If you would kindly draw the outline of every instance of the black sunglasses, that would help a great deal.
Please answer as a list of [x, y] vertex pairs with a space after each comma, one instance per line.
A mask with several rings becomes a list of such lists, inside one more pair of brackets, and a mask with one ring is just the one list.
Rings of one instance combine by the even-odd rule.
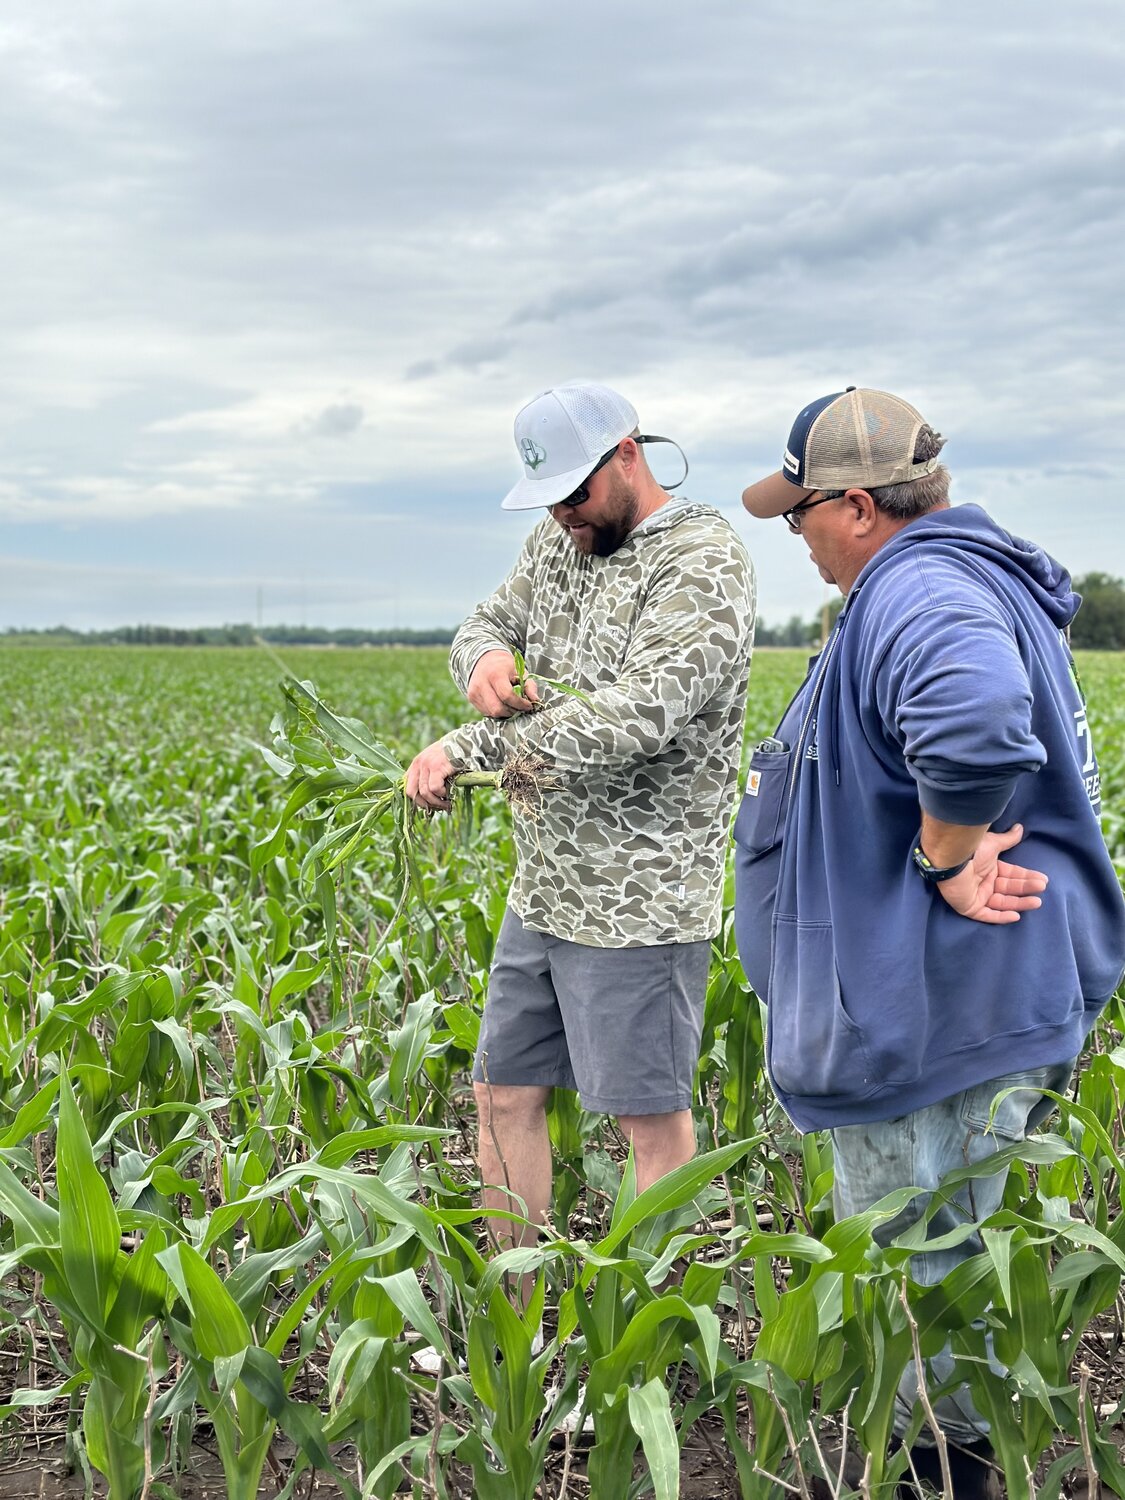
[[[565, 508], [574, 508], [584, 503], [589, 497], [589, 482], [597, 472], [609, 463], [619, 451], [620, 442], [602, 457], [579, 486], [567, 497], [554, 503]], [[651, 442], [667, 441], [656, 436], [638, 435], [632, 439], [638, 446]]]
[[827, 492], [818, 500], [806, 501], [783, 512], [782, 516], [792, 533], [800, 533], [802, 524], [801, 519], [803, 513], [825, 503], [842, 497], [847, 492], [843, 491]]

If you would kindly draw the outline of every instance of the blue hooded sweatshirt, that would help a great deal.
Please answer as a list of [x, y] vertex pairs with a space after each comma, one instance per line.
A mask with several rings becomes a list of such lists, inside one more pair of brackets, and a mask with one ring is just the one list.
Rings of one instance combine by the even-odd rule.
[[[1100, 782], [1082, 693], [1063, 631], [1080, 605], [1065, 570], [1038, 547], [1004, 532], [976, 505], [931, 512], [901, 530], [869, 560], [776, 734], [786, 749], [754, 752], [736, 824], [736, 931], [744, 969], [768, 1008], [767, 1064], [772, 1085], [786, 1112], [802, 1131], [896, 1118], [1004, 1074], [1074, 1058], [1125, 968], [1125, 900], [1100, 831]], [[912, 864], [921, 808], [946, 822], [1026, 829], [1010, 860], [1049, 875], [1041, 906], [1010, 925], [982, 924], [957, 915]]]

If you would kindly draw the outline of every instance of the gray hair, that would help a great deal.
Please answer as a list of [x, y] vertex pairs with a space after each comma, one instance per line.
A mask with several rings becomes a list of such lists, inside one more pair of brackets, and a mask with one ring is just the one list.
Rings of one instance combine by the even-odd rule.
[[[931, 473], [915, 479], [868, 490], [878, 508], [897, 520], [911, 520], [947, 503], [951, 478], [948, 469], [940, 463]], [[926, 424], [919, 429], [912, 461], [918, 463], [937, 457], [947, 440]]]

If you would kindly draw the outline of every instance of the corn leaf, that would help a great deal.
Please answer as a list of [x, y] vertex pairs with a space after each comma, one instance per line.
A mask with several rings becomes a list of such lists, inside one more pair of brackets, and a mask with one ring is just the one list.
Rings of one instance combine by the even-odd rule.
[[23, 1248], [33, 1247], [58, 1252], [60, 1245], [59, 1212], [29, 1191], [5, 1162], [0, 1161], [0, 1213], [15, 1225], [17, 1245]]
[[325, 1439], [323, 1417], [314, 1405], [290, 1400], [280, 1367], [275, 1357], [263, 1349], [252, 1346], [246, 1348], [239, 1378], [254, 1399], [260, 1404], [318, 1469], [331, 1473], [349, 1500], [358, 1500], [358, 1491], [336, 1467], [329, 1453]]
[[754, 1352], [756, 1357], [779, 1367], [795, 1380], [804, 1380], [811, 1374], [815, 1363], [819, 1334], [817, 1309], [813, 1286], [807, 1282], [780, 1297], [776, 1315], [761, 1331]]
[[692, 1199], [709, 1183], [724, 1172], [764, 1137], [758, 1135], [715, 1149], [673, 1170], [637, 1196], [606, 1237], [595, 1246], [597, 1252], [604, 1255], [611, 1253], [638, 1225], [648, 1219], [681, 1207]]
[[679, 1446], [671, 1413], [668, 1393], [662, 1381], [655, 1378], [639, 1389], [630, 1389], [628, 1395], [629, 1421], [641, 1440], [653, 1485], [655, 1500], [675, 1500], [679, 1495]]
[[253, 1342], [250, 1328], [239, 1306], [208, 1262], [188, 1244], [180, 1243], [158, 1254], [158, 1259], [183, 1297], [191, 1312], [191, 1329], [199, 1354], [209, 1361], [238, 1354]]
[[57, 1170], [59, 1202], [59, 1231], [63, 1264], [70, 1294], [96, 1327], [103, 1327], [120, 1249], [120, 1226], [108, 1187], [96, 1168], [88, 1132], [77, 1105], [67, 1074], [60, 1076]]
[[0, 1149], [10, 1148], [42, 1130], [46, 1124], [59, 1087], [59, 1078], [54, 1077], [18, 1110], [10, 1126], [0, 1134]]
[[136, 1250], [125, 1258], [125, 1266], [107, 1323], [107, 1331], [114, 1341], [131, 1350], [135, 1349], [140, 1339], [145, 1323], [162, 1314], [169, 1290], [169, 1281], [166, 1273], [157, 1261], [157, 1253], [166, 1247], [167, 1234], [160, 1226], [152, 1226], [144, 1236]]
[[405, 1271], [379, 1278], [377, 1282], [409, 1324], [425, 1337], [433, 1347], [451, 1357], [448, 1344], [445, 1337], [421, 1291], [417, 1278], [413, 1272]]
[[320, 699], [311, 683], [289, 679], [282, 683], [282, 690], [292, 702], [304, 705], [312, 711], [319, 726], [330, 740], [353, 755], [363, 764], [382, 771], [393, 782], [401, 781], [405, 774], [404, 769], [386, 747], [372, 737], [369, 730], [359, 720], [338, 718]]

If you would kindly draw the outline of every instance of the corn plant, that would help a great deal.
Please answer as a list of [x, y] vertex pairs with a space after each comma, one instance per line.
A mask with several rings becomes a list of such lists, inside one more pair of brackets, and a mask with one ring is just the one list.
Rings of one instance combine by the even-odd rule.
[[112, 1500], [132, 1500], [161, 1458], [161, 1435], [148, 1424], [148, 1405], [155, 1375], [166, 1368], [160, 1330], [170, 1289], [159, 1261], [165, 1238], [161, 1226], [153, 1223], [128, 1255], [121, 1251], [121, 1225], [106, 1184], [96, 1165], [87, 1128], [79, 1111], [67, 1074], [60, 1076], [57, 1145], [58, 1205], [48, 1205], [29, 1192], [5, 1163], [0, 1163], [0, 1205], [13, 1227], [15, 1256], [43, 1276], [43, 1293], [63, 1320], [76, 1369], [67, 1386], [86, 1385], [83, 1425], [89, 1459], [108, 1479]]

